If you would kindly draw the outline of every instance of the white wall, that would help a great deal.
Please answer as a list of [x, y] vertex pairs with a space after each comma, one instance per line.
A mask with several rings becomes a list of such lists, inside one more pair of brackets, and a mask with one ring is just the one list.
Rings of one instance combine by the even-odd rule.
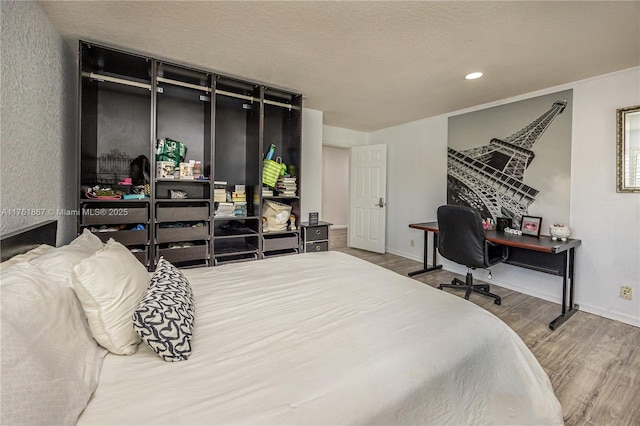
[[[423, 234], [409, 228], [407, 224], [437, 220], [435, 213], [438, 206], [446, 202], [447, 120], [445, 116], [439, 116], [377, 131], [370, 134], [370, 144], [387, 144], [387, 220], [386, 251], [418, 260], [422, 260]], [[413, 240], [414, 246], [410, 246]]]
[[15, 2], [3, 1], [1, 9], [1, 47], [2, 67], [1, 126], [0, 195], [1, 207], [5, 212], [1, 219], [0, 232], [5, 233], [47, 220], [58, 219], [58, 243], [66, 243], [75, 236], [75, 216], [62, 216], [57, 214], [57, 209], [76, 209], [77, 186], [76, 181], [76, 105], [77, 79], [75, 55], [63, 41], [36, 2]]
[[302, 203], [301, 208], [302, 216], [300, 220], [305, 222], [308, 221], [308, 212], [319, 212], [322, 218], [322, 168], [323, 112], [306, 108], [303, 108], [302, 115], [302, 183], [301, 187]]
[[[640, 104], [640, 67], [577, 83], [574, 93], [574, 111], [572, 153], [571, 225], [577, 237], [583, 239], [583, 245], [577, 250], [578, 284], [576, 297], [582, 308], [594, 313], [640, 326], [640, 193], [616, 193], [616, 109]], [[620, 285], [632, 286], [634, 300], [628, 301], [619, 297]]]
[[347, 148], [366, 145], [368, 144], [369, 133], [343, 128], [325, 125], [323, 128], [323, 145], [336, 147]]
[[349, 170], [350, 150], [346, 148], [340, 148], [328, 146], [323, 146], [322, 149], [323, 154], [322, 159], [323, 166], [322, 173], [322, 220], [333, 224], [333, 228], [344, 228], [348, 226], [349, 206]]
[[[437, 206], [446, 203], [446, 173], [447, 117], [566, 89], [574, 89], [574, 105], [572, 127], [571, 202], [570, 224], [573, 230], [572, 237], [582, 239], [582, 244], [576, 251], [576, 301], [582, 310], [635, 325], [640, 327], [640, 194], [617, 194], [615, 188], [616, 108], [640, 104], [640, 68], [634, 68], [492, 103], [370, 133], [369, 144], [388, 143], [388, 192], [389, 204], [387, 228], [387, 251], [417, 260], [422, 260], [423, 252], [422, 233], [407, 228], [409, 223], [435, 220]], [[494, 283], [555, 302], [561, 302], [561, 278], [507, 265], [492, 267]], [[634, 300], [630, 301], [619, 298], [619, 285], [627, 285], [633, 288]], [[446, 269], [464, 273], [465, 268], [443, 260]], [[475, 271], [476, 276], [486, 280], [485, 271]]]

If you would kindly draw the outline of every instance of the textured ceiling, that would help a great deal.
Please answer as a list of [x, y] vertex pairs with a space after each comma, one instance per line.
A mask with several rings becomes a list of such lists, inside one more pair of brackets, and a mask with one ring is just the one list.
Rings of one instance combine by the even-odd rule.
[[[640, 1], [465, 2], [452, 1], [382, 2], [328, 2], [154, 1], [45, 1], [40, 4], [58, 31], [68, 40], [84, 39], [212, 70], [221, 73], [296, 91], [306, 95], [305, 106], [324, 111], [324, 124], [366, 131], [375, 130], [589, 77], [640, 65]], [[462, 76], [478, 69], [486, 74], [476, 81], [465, 81]]]

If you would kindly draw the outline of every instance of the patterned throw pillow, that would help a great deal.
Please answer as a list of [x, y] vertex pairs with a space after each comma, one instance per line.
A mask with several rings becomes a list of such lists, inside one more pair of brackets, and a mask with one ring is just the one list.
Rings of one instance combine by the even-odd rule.
[[165, 361], [177, 361], [186, 360], [191, 353], [191, 341], [194, 319], [194, 307], [192, 291], [189, 283], [182, 273], [173, 265], [161, 257], [147, 290], [133, 315], [134, 329], [141, 339]]

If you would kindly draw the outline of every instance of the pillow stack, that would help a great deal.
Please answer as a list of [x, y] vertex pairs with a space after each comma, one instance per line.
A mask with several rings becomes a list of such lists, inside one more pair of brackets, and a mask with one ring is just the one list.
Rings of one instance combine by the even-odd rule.
[[140, 340], [132, 327], [131, 316], [145, 291], [149, 282], [149, 274], [146, 269], [130, 252], [126, 247], [111, 238], [102, 250], [98, 251], [91, 256], [80, 261], [73, 269], [73, 285], [87, 317], [92, 334], [98, 343], [112, 353], [123, 355], [127, 355], [135, 353]]
[[138, 336], [157, 354], [165, 361], [177, 361], [186, 360], [191, 353], [191, 341], [194, 318], [194, 307], [192, 290], [188, 281], [177, 268], [161, 257], [147, 290], [133, 315], [134, 329]]
[[141, 340], [165, 361], [175, 361], [186, 360], [191, 352], [191, 339], [194, 316], [193, 296], [189, 283], [180, 271], [162, 257], [151, 280], [146, 269], [130, 252], [126, 247], [111, 238], [101, 250], [82, 260], [73, 267], [73, 286], [83, 307], [93, 336], [98, 343], [112, 353], [122, 355], [129, 355], [135, 353]]
[[46, 271], [48, 280], [67, 287], [72, 287], [72, 270], [79, 262], [91, 256], [98, 251], [105, 247], [101, 240], [87, 229], [84, 229], [83, 233], [67, 245], [62, 246], [46, 252], [33, 259], [29, 259], [29, 263], [38, 267]]
[[186, 360], [190, 355], [194, 313], [193, 295], [189, 283], [179, 270], [161, 257], [153, 277], [126, 247], [112, 239], [105, 244], [87, 229], [70, 244], [60, 247], [41, 246], [1, 264], [2, 316], [2, 352], [0, 357], [2, 366], [0, 424], [74, 424], [96, 388], [105, 351], [98, 344], [114, 354], [126, 355], [135, 353], [141, 338], [165, 361]]
[[97, 386], [105, 350], [99, 347], [89, 330], [83, 309], [71, 285], [71, 273], [73, 265], [104, 247], [103, 243], [87, 230], [70, 244], [56, 248], [43, 245], [3, 263], [0, 284], [2, 296], [1, 323], [2, 336], [1, 355], [0, 424], [75, 424]]
[[27, 262], [31, 260], [35, 259], [43, 254], [53, 251], [55, 247], [46, 244], [42, 244], [30, 250], [26, 253], [17, 255], [1, 263], [0, 264], [0, 271], [5, 269], [16, 264]]

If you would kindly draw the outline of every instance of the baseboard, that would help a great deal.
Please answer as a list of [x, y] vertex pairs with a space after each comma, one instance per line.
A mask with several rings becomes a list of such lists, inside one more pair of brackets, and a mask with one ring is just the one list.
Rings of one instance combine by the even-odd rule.
[[348, 225], [332, 225], [331, 224], [330, 229], [347, 229], [348, 227]]
[[495, 280], [488, 281], [485, 279], [483, 281], [511, 290], [547, 301], [561, 305], [562, 301], [562, 294], [551, 294], [537, 291], [532, 288], [523, 286], [519, 286], [515, 284], [502, 282]]
[[423, 263], [423, 258], [404, 252], [397, 250], [386, 248], [385, 247], [385, 251], [388, 253], [402, 257], [422, 263]]
[[580, 302], [576, 301], [579, 306], [579, 310], [613, 320], [617, 321], [640, 328], [640, 319], [632, 317], [632, 316], [604, 310], [600, 308], [590, 305], [581, 304]]
[[[640, 327], [640, 320], [629, 315], [613, 312], [591, 305], [581, 303], [579, 300], [575, 299], [574, 302], [579, 305], [579, 310], [588, 313], [614, 320], [633, 326]], [[494, 279], [490, 281], [484, 280], [486, 282], [511, 290], [560, 305], [562, 304], [562, 295], [539, 292], [530, 287], [519, 286], [515, 284], [501, 282]], [[450, 272], [462, 275], [466, 273], [466, 269], [462, 267], [458, 270], [447, 266], [442, 268]]]

